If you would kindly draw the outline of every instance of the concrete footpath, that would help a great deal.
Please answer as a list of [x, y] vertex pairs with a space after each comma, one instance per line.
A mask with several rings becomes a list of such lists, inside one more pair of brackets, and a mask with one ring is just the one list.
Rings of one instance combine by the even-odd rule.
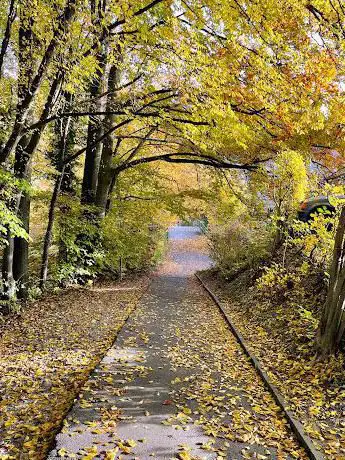
[[114, 345], [91, 376], [67, 418], [62, 431], [57, 435], [55, 447], [48, 456], [50, 460], [62, 458], [93, 459], [194, 459], [229, 459], [256, 458], [261, 459], [306, 458], [273, 401], [231, 334], [220, 314], [193, 276], [195, 271], [209, 267], [211, 262], [204, 250], [200, 249], [201, 238], [196, 227], [174, 227], [170, 232], [171, 247], [168, 257], [155, 276], [149, 289], [142, 298], [136, 310], [121, 331]]

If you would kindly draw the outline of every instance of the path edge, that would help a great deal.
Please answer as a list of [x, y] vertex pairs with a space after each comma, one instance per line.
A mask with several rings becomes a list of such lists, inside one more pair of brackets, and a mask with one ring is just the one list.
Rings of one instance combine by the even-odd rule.
[[55, 434], [45, 458], [46, 460], [50, 460], [51, 455], [56, 449], [56, 439], [58, 434], [60, 434], [63, 428], [63, 424], [64, 420], [68, 417], [77, 401], [80, 400], [81, 395], [81, 391], [87, 382], [94, 374], [96, 369], [101, 363], [104, 359], [108, 353], [110, 349], [114, 347], [118, 339], [118, 336], [126, 324], [138, 308], [139, 305], [142, 299], [146, 294], [151, 286], [153, 281], [153, 276], [150, 276], [147, 284], [142, 291], [138, 297], [132, 308], [124, 319], [122, 324], [117, 331], [111, 344], [102, 354], [100, 358], [93, 368], [90, 371], [88, 375], [84, 380], [81, 385], [77, 395], [73, 400], [70, 406], [62, 419], [58, 429]]
[[287, 407], [287, 404], [284, 398], [276, 386], [272, 384], [268, 376], [253, 353], [249, 349], [242, 335], [234, 325], [230, 318], [223, 308], [219, 299], [211, 290], [197, 273], [194, 274], [202, 286], [217, 306], [233, 334], [251, 363], [262, 380], [277, 404], [283, 412], [291, 428], [301, 445], [305, 450], [311, 460], [325, 460], [325, 458], [321, 452], [317, 450], [312, 440], [305, 432], [301, 423]]

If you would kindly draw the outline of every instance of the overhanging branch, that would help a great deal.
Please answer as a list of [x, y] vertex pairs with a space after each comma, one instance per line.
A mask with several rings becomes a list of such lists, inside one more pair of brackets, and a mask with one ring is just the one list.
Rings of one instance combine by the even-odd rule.
[[192, 152], [183, 152], [179, 153], [171, 153], [142, 158], [116, 166], [114, 170], [118, 173], [142, 164], [145, 164], [158, 161], [162, 161], [171, 163], [192, 164], [197, 164], [222, 169], [237, 169], [251, 171], [257, 169], [259, 161], [257, 160], [252, 163], [240, 164], [236, 163], [232, 163], [226, 160], [218, 159], [211, 156], [203, 155]]

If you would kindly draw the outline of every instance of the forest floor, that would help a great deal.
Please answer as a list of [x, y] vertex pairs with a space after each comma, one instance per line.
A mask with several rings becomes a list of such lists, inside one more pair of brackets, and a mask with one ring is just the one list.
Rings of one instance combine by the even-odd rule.
[[48, 456], [49, 460], [65, 458], [90, 459], [134, 459], [147, 460], [151, 458], [188, 460], [195, 459], [307, 459], [305, 453], [299, 446], [282, 414], [231, 333], [221, 314], [194, 276], [195, 271], [210, 265], [204, 237], [198, 235], [197, 229], [190, 227], [178, 227], [170, 232], [171, 243], [168, 256], [155, 275], [149, 288], [140, 300], [137, 308], [120, 332], [116, 341], [83, 388], [80, 397], [66, 419], [62, 431], [57, 435], [55, 447]]
[[345, 460], [345, 360], [343, 355], [324, 360], [318, 360], [315, 350], [315, 339], [319, 312], [324, 300], [325, 293], [319, 278], [310, 277], [301, 291], [294, 287], [277, 292], [267, 288], [265, 293], [259, 289], [252, 272], [248, 271], [229, 283], [214, 270], [203, 273], [202, 278], [217, 296], [227, 314], [243, 336], [249, 348], [257, 358], [269, 376], [272, 383], [276, 385], [294, 413], [304, 426], [305, 430], [324, 454], [326, 459]]

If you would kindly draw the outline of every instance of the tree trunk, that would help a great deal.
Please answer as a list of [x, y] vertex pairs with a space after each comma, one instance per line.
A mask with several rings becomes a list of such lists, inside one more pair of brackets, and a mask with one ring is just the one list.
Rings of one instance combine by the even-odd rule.
[[[20, 297], [25, 295], [28, 278], [28, 245], [26, 241], [21, 241], [21, 238], [13, 238], [8, 232], [8, 244], [4, 254], [2, 268], [2, 275], [5, 282], [4, 296], [10, 300], [14, 298], [17, 290]], [[21, 9], [21, 25], [19, 31], [19, 72], [18, 95], [19, 105], [25, 99], [29, 90], [31, 75], [28, 68], [27, 63], [31, 58], [32, 54], [33, 42], [32, 23], [31, 19], [26, 17], [26, 13], [25, 9]], [[27, 135], [22, 137], [16, 145], [14, 169], [14, 176], [18, 179], [28, 179], [30, 157], [27, 156], [26, 151], [30, 139]], [[29, 221], [30, 199], [27, 192], [18, 191], [16, 195], [12, 200], [13, 212], [21, 218], [24, 229], [29, 229]], [[16, 281], [19, 281], [20, 289], [16, 288]]]
[[112, 194], [115, 187], [118, 176], [118, 174], [116, 170], [113, 170], [112, 172], [112, 176], [110, 185], [108, 193], [107, 201], [106, 205], [105, 214], [106, 216], [108, 214], [112, 207]]
[[[90, 115], [89, 118], [87, 138], [87, 147], [85, 155], [85, 159], [81, 198], [81, 203], [92, 205], [95, 201], [100, 163], [102, 152], [102, 142], [96, 144], [96, 140], [103, 134], [102, 117], [100, 116], [94, 116]], [[104, 51], [98, 55], [98, 60], [99, 70], [90, 87], [90, 98], [95, 100], [91, 102], [90, 111], [104, 111], [104, 98], [99, 96], [105, 92], [106, 88], [105, 84], [106, 80], [105, 72], [106, 68], [106, 54]]]
[[[71, 118], [58, 120], [56, 123], [56, 131], [59, 136], [55, 158], [53, 158], [53, 163], [60, 174], [56, 179], [50, 203], [48, 217], [48, 223], [44, 239], [40, 276], [40, 288], [43, 290], [46, 284], [48, 274], [49, 252], [53, 235], [53, 229], [55, 218], [56, 207], [59, 195], [61, 191], [71, 193], [72, 187], [71, 181], [72, 181], [72, 163], [64, 164], [64, 161], [69, 151], [73, 149], [74, 143], [74, 133], [73, 124]], [[71, 94], [65, 95], [66, 106], [66, 110], [72, 110], [72, 105], [73, 99]]]
[[[28, 241], [23, 238], [16, 237], [12, 238], [9, 235], [8, 241], [12, 240], [7, 247], [7, 253], [3, 261], [3, 277], [11, 278], [16, 285], [17, 297], [26, 299], [28, 279], [28, 252], [29, 248]], [[19, 179], [30, 180], [30, 157], [26, 156], [26, 151], [28, 139], [23, 137], [17, 147], [14, 169], [14, 175]], [[29, 233], [30, 209], [30, 197], [27, 191], [19, 191], [13, 201], [13, 205], [14, 211], [21, 220], [23, 228]], [[12, 299], [14, 292], [12, 285], [9, 289], [4, 291], [7, 298]]]
[[345, 297], [345, 207], [343, 207], [341, 213], [336, 233], [332, 261], [330, 271], [330, 278], [327, 298], [323, 309], [318, 332], [318, 346], [323, 356], [327, 355], [338, 350], [344, 338], [345, 318], [344, 319]]
[[[14, 169], [14, 173], [17, 178], [29, 181], [31, 176], [30, 165], [32, 157], [36, 150], [44, 130], [43, 126], [34, 132], [31, 136], [24, 136], [20, 141], [17, 147]], [[25, 299], [27, 295], [28, 280], [29, 276], [28, 272], [29, 242], [22, 238], [15, 238], [13, 246], [13, 276], [16, 283], [17, 281], [17, 294], [19, 299]], [[25, 230], [29, 233], [30, 221], [30, 197], [28, 192], [19, 192], [16, 201], [15, 211], [21, 219]], [[61, 81], [61, 75], [58, 74], [52, 84], [45, 107], [40, 118], [44, 118], [50, 114], [53, 105], [60, 91]]]
[[3, 254], [2, 265], [2, 279], [4, 284], [3, 289], [3, 299], [9, 300], [15, 298], [15, 283], [13, 275], [13, 261], [14, 243], [14, 239], [10, 235], [8, 230], [7, 245], [4, 250]]
[[[113, 176], [112, 165], [112, 160], [115, 148], [114, 138], [112, 134], [108, 134], [103, 141], [103, 147], [98, 179], [97, 192], [95, 202], [98, 210], [97, 212], [99, 217], [102, 218], [105, 216], [110, 188]], [[120, 72], [117, 66], [113, 65], [110, 69], [108, 79], [108, 90], [107, 111], [111, 111], [116, 101], [116, 90], [120, 83]], [[115, 123], [115, 115], [110, 114], [105, 117], [105, 130], [108, 132]]]
[[[12, 278], [17, 285], [17, 297], [23, 299], [27, 298], [28, 278], [28, 268], [29, 246], [28, 241], [22, 238], [15, 238], [13, 242], [7, 249], [8, 253], [12, 251], [3, 261], [3, 276]], [[31, 172], [30, 167], [31, 160], [40, 140], [45, 127], [43, 126], [34, 131], [30, 137], [28, 134], [21, 138], [17, 146], [15, 154], [14, 175], [19, 179], [23, 179], [30, 181]], [[28, 29], [21, 27], [19, 35], [19, 42], [20, 84], [18, 88], [19, 100], [25, 98], [30, 86], [30, 69], [26, 66], [29, 60], [32, 52], [32, 43], [33, 38], [31, 28], [31, 22], [29, 22]], [[15, 200], [14, 212], [21, 218], [24, 229], [29, 233], [30, 219], [30, 198], [29, 193], [20, 191]], [[62, 80], [62, 73], [58, 72], [51, 86], [46, 102], [45, 106], [41, 115], [41, 119], [45, 119], [51, 112], [53, 106], [59, 94]], [[6, 294], [10, 299], [15, 291], [12, 288]]]
[[[20, 62], [20, 66], [26, 74], [25, 78], [19, 77], [20, 86], [26, 86], [26, 90], [19, 99], [16, 109], [16, 118], [10, 134], [6, 143], [0, 152], [0, 164], [5, 164], [11, 155], [16, 149], [17, 145], [23, 134], [23, 131], [36, 96], [40, 89], [45, 76], [55, 55], [62, 38], [66, 31], [75, 13], [75, 0], [70, 0], [67, 4], [62, 15], [60, 15], [56, 30], [43, 55], [36, 72], [32, 76], [32, 68], [27, 65], [31, 60], [27, 58], [28, 53], [32, 53], [32, 48], [29, 43], [32, 39], [32, 32], [30, 28], [30, 20], [27, 21], [27, 12], [31, 9], [26, 7], [25, 2], [22, 2], [20, 11], [21, 19], [19, 37], [19, 42], [22, 38], [24, 55], [22, 54], [23, 59], [19, 58], [22, 62]], [[26, 38], [30, 35], [30, 39]]]
[[[96, 142], [102, 135], [104, 131], [102, 123], [104, 117], [100, 116], [94, 116], [90, 115], [88, 126], [87, 141], [81, 197], [81, 203], [91, 205], [95, 203], [98, 181], [99, 171], [103, 145], [102, 142]], [[105, 98], [100, 96], [107, 91], [107, 59], [108, 47], [107, 40], [104, 40], [97, 55], [98, 67], [97, 73], [90, 86], [90, 93], [91, 101], [89, 111], [104, 111], [105, 105]], [[91, 0], [90, 4], [92, 15], [92, 20], [95, 27], [102, 23], [107, 7], [107, 1]], [[105, 29], [102, 27], [101, 35], [105, 34]]]
[[[29, 254], [29, 243], [25, 238], [14, 237], [13, 258], [13, 276], [16, 284], [17, 294], [17, 298], [22, 299], [27, 299], [28, 289], [29, 274], [28, 270]], [[25, 192], [21, 197], [19, 207], [19, 217], [21, 218], [23, 227], [29, 235], [30, 217], [30, 210], [31, 200], [29, 194]]]
[[42, 258], [40, 278], [40, 289], [44, 290], [47, 279], [48, 272], [49, 250], [52, 240], [53, 226], [55, 218], [55, 211], [58, 198], [61, 189], [61, 185], [63, 180], [65, 167], [63, 167], [61, 172], [59, 176], [56, 181], [50, 203], [48, 218], [48, 223], [44, 239], [44, 244]]

